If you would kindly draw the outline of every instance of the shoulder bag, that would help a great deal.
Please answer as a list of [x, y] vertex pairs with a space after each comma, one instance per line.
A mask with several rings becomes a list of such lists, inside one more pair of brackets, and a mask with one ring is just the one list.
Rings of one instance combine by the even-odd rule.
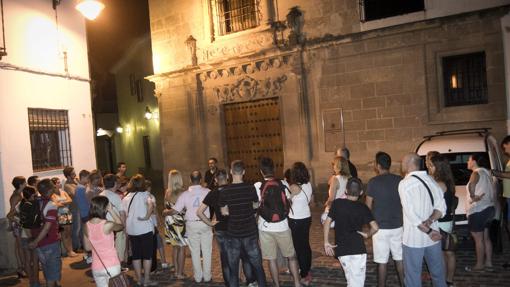
[[[444, 231], [441, 229], [439, 229], [441, 236], [441, 242], [442, 250], [447, 251], [455, 251], [457, 247], [457, 242], [458, 242], [456, 234], [455, 234], [452, 229], [452, 233], [448, 233]], [[426, 188], [430, 197], [432, 205], [434, 205], [434, 200], [431, 192], [430, 189], [426, 183], [419, 177], [415, 175], [411, 175], [414, 177], [418, 179]], [[455, 217], [454, 212], [456, 211], [452, 211], [453, 217], [453, 221], [452, 223], [454, 227], [455, 221]]]
[[92, 243], [89, 238], [89, 241], [91, 245], [91, 246], [95, 253], [96, 253], [97, 257], [103, 266], [108, 276], [110, 277], [108, 282], [108, 286], [111, 287], [127, 287], [131, 286], [129, 280], [126, 275], [126, 274], [121, 271], [118, 275], [112, 277], [107, 268], [100, 257], [98, 252], [95, 249]]

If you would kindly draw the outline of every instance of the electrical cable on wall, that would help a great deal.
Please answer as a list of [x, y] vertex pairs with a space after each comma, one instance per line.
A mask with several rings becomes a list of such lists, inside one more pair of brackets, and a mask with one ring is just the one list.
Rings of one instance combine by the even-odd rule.
[[3, 0], [0, 0], [0, 13], [2, 29], [2, 45], [0, 48], [0, 59], [1, 61], [2, 57], [7, 56], [7, 53], [5, 39], [5, 34], [4, 19], [3, 4]]

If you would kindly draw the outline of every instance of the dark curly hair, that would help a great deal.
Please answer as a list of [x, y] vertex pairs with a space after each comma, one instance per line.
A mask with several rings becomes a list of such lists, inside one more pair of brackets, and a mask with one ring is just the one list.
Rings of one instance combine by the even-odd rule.
[[295, 162], [292, 166], [290, 170], [290, 178], [291, 182], [300, 185], [308, 183], [310, 179], [310, 176], [308, 170], [306, 166], [303, 162]]
[[434, 179], [438, 182], [442, 182], [446, 185], [447, 189], [448, 189], [455, 193], [455, 184], [452, 172], [449, 161], [447, 157], [441, 154], [436, 154], [438, 155], [433, 155], [430, 159], [435, 168], [435, 172], [432, 175]]

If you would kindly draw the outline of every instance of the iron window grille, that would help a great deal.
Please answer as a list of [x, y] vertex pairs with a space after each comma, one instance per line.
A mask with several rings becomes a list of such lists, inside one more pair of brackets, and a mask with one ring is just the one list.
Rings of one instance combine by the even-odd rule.
[[425, 10], [424, 0], [389, 0], [385, 1], [379, 0], [359, 0], [360, 10], [360, 17], [362, 22], [380, 19], [401, 15]]
[[63, 110], [28, 108], [28, 117], [33, 169], [35, 172], [56, 169], [60, 169], [68, 165], [72, 165], [72, 160], [70, 138], [68, 116], [68, 110]]
[[475, 53], [443, 57], [442, 62], [444, 97], [444, 103], [446, 107], [481, 104], [488, 104], [488, 95], [486, 71], [486, 67], [485, 52], [477, 52]]
[[249, 29], [258, 26], [258, 19], [257, 15], [258, 9], [258, 0], [216, 0], [216, 5], [219, 23], [219, 35], [225, 35]]

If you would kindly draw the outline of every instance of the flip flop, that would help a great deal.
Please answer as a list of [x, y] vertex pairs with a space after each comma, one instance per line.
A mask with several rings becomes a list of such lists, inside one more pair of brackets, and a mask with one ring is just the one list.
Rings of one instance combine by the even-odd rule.
[[495, 272], [495, 270], [493, 266], [489, 266], [491, 267], [485, 267], [485, 271], [490, 272]]
[[468, 272], [473, 272], [478, 273], [483, 272], [486, 270], [484, 269], [476, 269], [470, 266], [467, 266], [463, 269]]

